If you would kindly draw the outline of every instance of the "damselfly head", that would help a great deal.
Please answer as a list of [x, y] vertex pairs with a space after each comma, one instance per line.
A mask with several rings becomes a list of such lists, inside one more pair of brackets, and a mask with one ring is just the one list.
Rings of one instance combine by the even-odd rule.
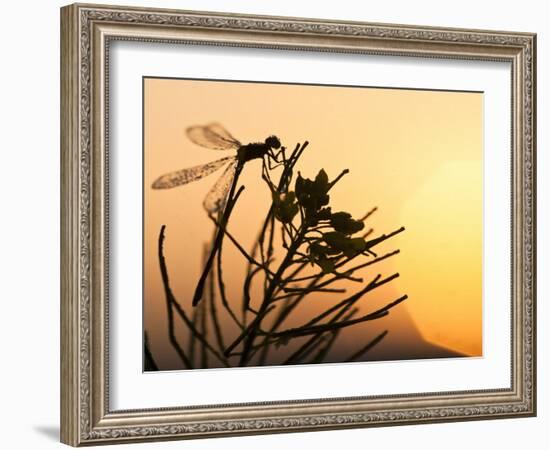
[[278, 149], [281, 147], [281, 143], [279, 139], [276, 136], [272, 135], [265, 139], [265, 144], [274, 149]]

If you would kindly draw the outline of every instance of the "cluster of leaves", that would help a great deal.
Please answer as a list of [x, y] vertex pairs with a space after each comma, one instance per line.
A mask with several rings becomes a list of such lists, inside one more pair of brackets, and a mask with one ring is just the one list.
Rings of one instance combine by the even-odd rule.
[[328, 176], [322, 168], [314, 179], [303, 178], [300, 173], [296, 179], [294, 190], [280, 194], [274, 191], [273, 196], [275, 216], [282, 223], [291, 224], [300, 211], [300, 227], [304, 232], [305, 240], [308, 246], [307, 251], [310, 262], [319, 266], [325, 274], [335, 272], [336, 262], [342, 257], [351, 258], [367, 250], [367, 243], [363, 237], [353, 236], [364, 228], [364, 222], [354, 219], [350, 213], [343, 211], [333, 212], [329, 205], [330, 201], [329, 191], [338, 179], [330, 182]]

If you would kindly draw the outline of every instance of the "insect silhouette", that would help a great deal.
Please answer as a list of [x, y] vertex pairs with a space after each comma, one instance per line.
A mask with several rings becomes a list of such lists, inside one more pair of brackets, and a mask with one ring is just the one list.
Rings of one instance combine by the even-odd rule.
[[233, 196], [240, 173], [247, 162], [256, 159], [264, 159], [267, 155], [269, 166], [272, 161], [278, 162], [278, 155], [274, 152], [281, 147], [281, 141], [275, 136], [269, 136], [262, 142], [243, 144], [233, 137], [224, 127], [217, 123], [212, 123], [204, 126], [194, 126], [186, 129], [187, 136], [193, 143], [206, 148], [216, 150], [236, 150], [236, 154], [215, 160], [208, 163], [179, 170], [165, 174], [156, 179], [152, 184], [152, 189], [166, 189], [178, 187], [201, 179], [215, 172], [223, 167], [227, 166], [223, 173], [217, 180], [204, 199], [203, 206], [209, 215], [220, 213], [219, 225], [212, 248], [194, 293], [193, 306], [197, 305], [201, 300], [205, 283], [212, 266], [216, 254], [221, 244], [224, 232], [230, 213], [225, 207], [228, 198]]

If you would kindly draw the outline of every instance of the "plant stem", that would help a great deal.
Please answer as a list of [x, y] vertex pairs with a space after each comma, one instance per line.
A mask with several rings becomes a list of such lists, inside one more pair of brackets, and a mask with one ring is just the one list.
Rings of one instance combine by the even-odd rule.
[[[225, 346], [222, 332], [218, 317], [218, 313], [216, 304], [215, 285], [215, 271], [212, 271], [209, 278], [209, 291], [210, 309], [213, 327], [216, 338], [218, 345], [219, 350], [223, 353]], [[218, 258], [222, 257], [221, 256], [221, 247], [218, 254]]]
[[309, 327], [302, 327], [289, 329], [281, 332], [272, 333], [271, 335], [275, 337], [281, 337], [285, 338], [290, 337], [305, 336], [318, 333], [324, 331], [334, 330], [340, 328], [348, 327], [355, 324], [367, 321], [375, 320], [388, 314], [390, 309], [409, 298], [405, 295], [376, 311], [363, 316], [359, 318], [343, 322], [330, 323]]
[[228, 196], [228, 200], [223, 213], [221, 221], [220, 220], [222, 227], [219, 228], [210, 254], [197, 284], [193, 298], [192, 305], [195, 306], [199, 303], [202, 297], [205, 283], [212, 266], [217, 250], [218, 250], [224, 235], [223, 229], [227, 223], [235, 202], [233, 198], [238, 180], [243, 167], [243, 162], [239, 161], [235, 170], [235, 174], [231, 186]]
[[378, 207], [373, 207], [371, 210], [366, 213], [363, 217], [359, 219], [362, 223], [363, 222], [367, 219], [375, 212], [378, 210]]
[[299, 248], [302, 245], [306, 230], [304, 228], [300, 228], [297, 236], [288, 249], [286, 254], [278, 269], [270, 283], [266, 292], [256, 320], [252, 323], [254, 323], [245, 339], [243, 353], [239, 362], [240, 367], [247, 362], [248, 353], [252, 345], [257, 332], [263, 318], [263, 314], [271, 304], [273, 295], [281, 280], [284, 272], [293, 258], [294, 254]]
[[360, 358], [361, 357], [375, 346], [384, 339], [387, 334], [388, 334], [388, 330], [385, 330], [377, 336], [371, 341], [348, 358], [344, 361], [347, 362], [352, 362]]
[[229, 354], [239, 343], [245, 339], [244, 347], [239, 364], [242, 366], [245, 362], [251, 347], [257, 330], [267, 309], [270, 305], [273, 293], [280, 282], [282, 275], [286, 269], [294, 254], [302, 243], [302, 240], [305, 233], [304, 229], [299, 231], [297, 238], [288, 249], [284, 259], [281, 263], [277, 271], [271, 280], [267, 289], [264, 295], [264, 298], [256, 317], [231, 345], [227, 348], [225, 354]]
[[241, 330], [245, 326], [239, 321], [231, 307], [227, 298], [225, 288], [225, 284], [223, 280], [222, 257], [222, 245], [218, 251], [217, 266], [217, 271], [218, 291], [219, 291], [222, 304], [229, 315]]
[[[329, 325], [337, 323], [340, 318], [344, 316], [349, 309], [362, 298], [364, 294], [375, 289], [382, 284], [386, 283], [397, 277], [399, 274], [395, 274], [379, 282], [381, 275], [377, 275], [365, 288], [335, 305], [305, 324], [302, 328], [310, 327], [332, 314], [333, 313], [337, 313], [328, 323]], [[295, 361], [308, 347], [316, 345], [319, 339], [324, 331], [320, 331], [317, 335], [313, 336], [292, 354], [283, 364], [288, 364]]]
[[[248, 261], [250, 264], [255, 265], [265, 270], [268, 274], [273, 275], [267, 267], [263, 264], [257, 261], [251, 256], [247, 253], [245, 249], [241, 246], [231, 233], [227, 230], [227, 226], [224, 226], [218, 221], [215, 218], [211, 217], [211, 219], [217, 227], [219, 227], [223, 232], [231, 241], [240, 252]], [[218, 251], [219, 253], [221, 250], [221, 243]]]
[[[202, 311], [200, 325], [200, 332], [204, 337], [206, 341], [208, 334], [207, 309], [207, 302], [203, 302], [200, 306]], [[200, 353], [200, 368], [208, 368], [208, 361], [207, 348], [205, 344], [200, 347], [201, 352]], [[210, 277], [210, 273], [207, 280], [207, 282]]]
[[[292, 170], [298, 159], [309, 144], [306, 140], [302, 145], [297, 144], [289, 157], [285, 162], [277, 187], [278, 192], [283, 191], [288, 185], [292, 177]], [[274, 208], [272, 203], [271, 205], [258, 235], [258, 237], [252, 248], [251, 255], [253, 258], [259, 249], [262, 256], [262, 263], [264, 264], [271, 258], [264, 256], [263, 246], [264, 242], [264, 238], [269, 226], [271, 226], [270, 235], [273, 233], [274, 217]], [[247, 270], [247, 276], [249, 276], [252, 269], [250, 263]], [[244, 321], [244, 313], [248, 305], [244, 304], [243, 307], [243, 323]], [[268, 178], [264, 178], [268, 184], [271, 191], [272, 187]], [[272, 247], [272, 242], [270, 237], [270, 244]]]
[[143, 370], [146, 371], [158, 371], [159, 369], [157, 364], [156, 363], [150, 350], [150, 347], [147, 333], [145, 330], [144, 335], [144, 366]]
[[174, 297], [169, 284], [169, 278], [166, 266], [166, 264], [163, 252], [164, 234], [166, 226], [162, 224], [158, 241], [158, 254], [161, 273], [165, 294], [167, 311], [168, 323], [169, 339], [174, 348], [182, 361], [187, 368], [191, 369], [193, 366], [190, 360], [178, 342], [175, 335], [173, 313], [172, 306], [174, 302]]
[[[337, 329], [332, 332], [331, 335], [324, 346], [319, 349], [315, 356], [311, 359], [310, 363], [322, 363], [325, 359], [336, 340], [341, 333], [342, 329]], [[357, 307], [351, 311], [341, 319], [344, 321], [348, 320], [354, 316], [358, 311]], [[316, 348], [316, 346], [311, 346], [312, 350]], [[302, 361], [304, 358], [302, 355]], [[321, 340], [318, 341], [321, 343]]]

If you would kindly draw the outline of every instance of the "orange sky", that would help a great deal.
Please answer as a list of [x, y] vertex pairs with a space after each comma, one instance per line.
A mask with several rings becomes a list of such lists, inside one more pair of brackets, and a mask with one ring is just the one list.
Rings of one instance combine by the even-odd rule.
[[[323, 167], [332, 179], [346, 167], [351, 171], [330, 194], [335, 210], [348, 211], [358, 218], [374, 206], [380, 207], [370, 222], [377, 235], [405, 226], [405, 232], [384, 244], [380, 253], [399, 248], [402, 254], [364, 273], [364, 277], [399, 272], [401, 277], [382, 289], [365, 307], [365, 313], [405, 293], [410, 298], [380, 324], [396, 336], [396, 346], [407, 339], [405, 329], [410, 327], [426, 341], [467, 355], [480, 356], [482, 352], [482, 95], [477, 93], [291, 85], [256, 83], [158, 79], [145, 79], [144, 88], [144, 322], [153, 350], [164, 367], [172, 368], [172, 357], [166, 337], [166, 314], [156, 248], [160, 225], [166, 224], [166, 258], [175, 295], [182, 304], [188, 305], [200, 272], [202, 248], [210, 240], [213, 228], [202, 208], [202, 200], [222, 171], [194, 183], [171, 190], [151, 190], [151, 182], [164, 173], [227, 156], [225, 152], [205, 149], [190, 142], [184, 134], [188, 126], [220, 122], [241, 142], [261, 141], [271, 134], [277, 135], [288, 148], [306, 140], [311, 143], [298, 166], [304, 176], [313, 177]], [[253, 161], [245, 166], [241, 179], [246, 188], [231, 218], [231, 228], [245, 248], [250, 248], [270, 199], [268, 190], [260, 179], [260, 161]], [[224, 261], [229, 298], [240, 298], [244, 262], [239, 254], [227, 244]], [[330, 298], [326, 296], [296, 314], [296, 325], [307, 315], [325, 308]], [[365, 335], [365, 326], [356, 331], [347, 331], [342, 344], [350, 346]]]

